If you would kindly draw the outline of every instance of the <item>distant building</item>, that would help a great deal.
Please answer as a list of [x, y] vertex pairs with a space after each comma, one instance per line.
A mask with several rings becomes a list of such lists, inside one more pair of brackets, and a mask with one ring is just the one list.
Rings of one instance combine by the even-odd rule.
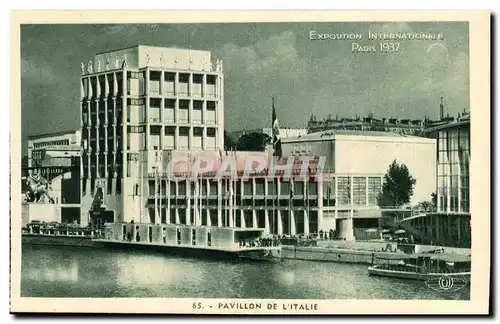
[[[233, 141], [237, 141], [241, 136], [253, 133], [266, 134], [272, 138], [272, 128], [268, 127], [264, 128], [250, 129], [228, 132], [228, 136], [229, 135]], [[283, 138], [303, 136], [303, 135], [307, 134], [307, 129], [301, 128], [290, 128], [284, 127], [286, 128], [280, 128], [280, 137]]]
[[[28, 137], [28, 167], [41, 167], [45, 162], [46, 166], [58, 166], [58, 163], [67, 163], [68, 159], [66, 157], [80, 157], [81, 131], [77, 130], [78, 131], [68, 131], [53, 133], [49, 133], [38, 135]], [[56, 160], [51, 161], [51, 157], [55, 158]]]
[[[396, 118], [392, 117], [388, 118], [377, 118], [371, 113], [365, 117], [356, 116], [352, 118], [340, 118], [336, 115], [334, 119], [331, 115], [320, 121], [317, 117], [312, 114], [308, 122], [307, 133], [312, 133], [330, 130], [346, 130], [369, 131], [380, 131], [397, 133], [409, 135], [422, 136], [426, 136], [429, 134], [426, 130], [430, 128], [437, 127], [441, 125], [445, 125], [456, 119], [449, 115], [445, 115], [444, 110], [443, 97], [439, 107], [439, 119], [433, 120], [426, 117], [415, 119]], [[463, 118], [469, 115], [465, 110], [461, 113], [459, 113], [457, 118]]]
[[330, 130], [346, 130], [369, 131], [381, 131], [420, 136], [428, 123], [431, 122], [426, 119], [413, 119], [381, 118], [376, 118], [372, 115], [362, 118], [357, 116], [354, 118], [340, 118], [336, 117], [334, 120], [330, 115], [327, 119], [319, 120], [312, 114], [308, 123], [308, 132], [312, 133]]

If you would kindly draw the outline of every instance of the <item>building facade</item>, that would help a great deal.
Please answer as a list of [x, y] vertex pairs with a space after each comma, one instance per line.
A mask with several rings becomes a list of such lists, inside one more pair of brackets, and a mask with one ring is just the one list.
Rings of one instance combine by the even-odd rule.
[[[79, 157], [81, 140], [81, 130], [75, 131], [67, 131], [54, 133], [50, 133], [33, 136], [28, 136], [28, 167], [39, 167], [43, 165], [46, 153], [49, 152], [50, 155], [58, 156], [64, 158], [69, 155]], [[56, 161], [48, 162], [46, 160], [45, 164], [52, 163], [56, 166], [60, 161]]]
[[471, 248], [471, 228], [469, 170], [470, 166], [470, 115], [465, 113], [461, 117], [427, 130], [428, 136], [437, 140], [436, 155], [436, 187], [435, 211], [427, 212], [405, 220], [406, 225], [412, 226], [426, 237], [434, 244], [440, 245]]
[[409, 169], [410, 173], [417, 181], [410, 204], [414, 205], [419, 202], [429, 200], [436, 187], [436, 140], [427, 138], [387, 132], [335, 130], [309, 134], [298, 138], [283, 138], [283, 155], [293, 155], [322, 156], [326, 158], [325, 168], [334, 174], [371, 175], [378, 177], [385, 175], [390, 164], [395, 160], [399, 164], [404, 163]]
[[209, 150], [216, 151], [223, 149], [224, 105], [222, 61], [217, 60], [215, 67], [212, 62], [211, 53], [206, 51], [145, 46], [135, 47], [99, 54], [87, 63], [82, 63], [81, 73], [82, 159], [82, 220], [87, 221], [97, 192], [102, 195], [103, 205], [114, 213], [113, 221], [129, 221], [139, 216], [143, 209], [136, 197], [139, 192], [146, 193], [149, 174], [154, 174], [158, 156], [172, 150], [185, 150], [196, 151]]
[[470, 165], [470, 119], [465, 120], [461, 120], [428, 130], [437, 140], [437, 211], [444, 213], [470, 213], [470, 202], [469, 171]]
[[[144, 208], [134, 217], [134, 221], [140, 223], [151, 223], [217, 226], [222, 227], [264, 228], [266, 232], [281, 235], [309, 234], [339, 229], [336, 237], [352, 239], [354, 232], [353, 224], [364, 229], [372, 227], [366, 219], [376, 223], [381, 211], [377, 209], [377, 197], [382, 187], [382, 175], [354, 174], [333, 174], [319, 166], [319, 158], [313, 158], [308, 163], [306, 176], [301, 176], [302, 161], [295, 157], [289, 174], [283, 170], [274, 172], [270, 170], [271, 158], [267, 152], [225, 152], [223, 157], [217, 152], [188, 152], [178, 151], [165, 156], [165, 162], [168, 158], [179, 161], [189, 155], [189, 161], [196, 161], [200, 158], [212, 157], [216, 164], [213, 170], [217, 170], [226, 156], [235, 161], [234, 166], [237, 170], [233, 176], [218, 175], [216, 171], [203, 173], [200, 177], [193, 175], [193, 170], [182, 163], [171, 172], [166, 172], [165, 165], [158, 165], [161, 171], [149, 175], [148, 186], [144, 193], [139, 191], [133, 199], [137, 199]], [[248, 157], [264, 161], [266, 166], [256, 171], [249, 168]], [[283, 157], [278, 168], [286, 167], [289, 157]]]

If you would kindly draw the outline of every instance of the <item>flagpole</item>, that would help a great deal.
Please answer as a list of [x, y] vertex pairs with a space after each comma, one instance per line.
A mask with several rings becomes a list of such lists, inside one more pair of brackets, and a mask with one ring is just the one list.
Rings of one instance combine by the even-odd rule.
[[291, 236], [292, 235], [291, 231], [292, 211], [292, 201], [294, 193], [293, 190], [292, 183], [290, 180], [290, 189], [289, 206], [288, 221], [289, 233], [287, 233]]

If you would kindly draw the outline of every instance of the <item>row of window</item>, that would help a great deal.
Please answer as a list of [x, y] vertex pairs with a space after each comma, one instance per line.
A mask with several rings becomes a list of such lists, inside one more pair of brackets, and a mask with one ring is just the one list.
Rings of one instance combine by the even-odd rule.
[[[144, 125], [140, 126], [127, 126], [127, 134], [136, 133], [141, 133], [143, 134], [147, 131]], [[177, 127], [175, 126], [164, 126], [164, 136], [175, 136]], [[190, 136], [190, 127], [184, 127], [180, 126], [182, 127], [178, 127], [179, 132], [179, 136]], [[161, 135], [161, 130], [162, 126], [150, 126], [150, 135]], [[207, 137], [215, 137], [217, 128], [211, 127], [206, 128]], [[193, 127], [193, 136], [203, 136], [203, 127]]]
[[41, 142], [33, 143], [33, 147], [34, 149], [41, 148], [53, 145], [68, 145], [70, 144], [70, 140], [69, 139], [66, 139], [62, 140], [57, 140]]
[[[192, 83], [197, 84], [203, 84], [203, 74], [197, 74], [169, 72], [164, 72], [164, 82], [174, 82], [176, 78], [176, 75], [178, 75], [178, 81], [181, 83], [188, 83], [192, 78]], [[150, 81], [161, 81], [161, 71], [150, 71]], [[210, 74], [206, 74], [206, 84], [215, 85], [217, 80], [217, 76]], [[145, 74], [141, 72], [136, 78], [145, 78]]]

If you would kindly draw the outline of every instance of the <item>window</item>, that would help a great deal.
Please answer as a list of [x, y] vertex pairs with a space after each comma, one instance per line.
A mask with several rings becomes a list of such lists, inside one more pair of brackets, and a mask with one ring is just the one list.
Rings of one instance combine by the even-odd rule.
[[189, 127], [180, 127], [179, 130], [179, 134], [182, 136], [189, 136]]
[[207, 82], [206, 80], [207, 85], [215, 85], [216, 83], [216, 76], [214, 75], [207, 75]]
[[193, 83], [202, 83], [203, 79], [203, 75], [198, 74], [194, 74], [193, 77]]
[[167, 127], [169, 126], [165, 127], [165, 135], [168, 136], [175, 136], [175, 127]]
[[185, 83], [189, 82], [190, 76], [191, 75], [182, 73], [180, 74], [179, 75], [179, 82], [185, 82]]
[[174, 82], [175, 80], [175, 73], [167, 72], [166, 72], [164, 77], [165, 81], [169, 81]]
[[189, 109], [189, 100], [180, 100], [179, 103], [179, 109]]
[[195, 127], [193, 132], [194, 134], [194, 136], [201, 137], [203, 134], [203, 128], [197, 127]]
[[351, 189], [350, 178], [348, 177], [339, 177], [337, 178], [338, 198], [338, 205], [349, 205], [351, 201]]
[[171, 109], [175, 109], [175, 99], [166, 99], [164, 104], [165, 108]]
[[150, 135], [161, 135], [161, 126], [151, 126], [150, 129]]
[[214, 101], [207, 101], [207, 111], [215, 111], [216, 109], [216, 102]]
[[366, 205], [366, 178], [362, 177], [354, 177], [353, 180], [353, 193], [354, 191], [353, 203], [356, 205]]
[[143, 126], [127, 126], [127, 132], [130, 133], [144, 133], [145, 131], [145, 127]]
[[194, 100], [193, 103], [193, 109], [196, 110], [202, 110], [203, 104], [203, 102], [198, 100]]
[[216, 129], [214, 128], [207, 128], [207, 137], [215, 137], [216, 135]]
[[380, 191], [381, 193], [382, 187], [382, 182], [381, 178], [377, 177], [370, 177], [368, 180], [368, 205], [373, 206], [377, 205], [377, 201]]
[[145, 104], [144, 98], [137, 99], [135, 98], [128, 98], [127, 100], [127, 104], [129, 105], [133, 105], [140, 106]]
[[150, 101], [150, 106], [153, 107], [161, 107], [161, 99], [155, 98], [151, 98]]

